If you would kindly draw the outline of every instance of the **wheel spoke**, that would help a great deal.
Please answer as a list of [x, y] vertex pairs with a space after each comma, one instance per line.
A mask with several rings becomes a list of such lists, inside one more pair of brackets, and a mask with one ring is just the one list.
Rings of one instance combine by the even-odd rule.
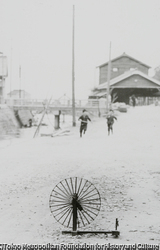
[[72, 215], [73, 213], [71, 209], [71, 212], [68, 222], [67, 226], [68, 228], [71, 221]]
[[85, 213], [93, 220], [95, 219], [89, 214], [88, 213], [88, 212], [84, 210], [84, 214]]
[[[53, 197], [53, 199], [52, 198], [50, 198], [50, 201], [59, 201], [59, 202], [65, 202], [66, 198], [65, 199], [60, 197], [57, 197], [57, 196], [51, 195], [51, 197]], [[54, 200], [54, 198], [57, 199], [57, 200]], [[58, 200], [58, 199], [60, 199]]]
[[60, 183], [66, 191], [69, 196], [70, 194], [62, 182], [60, 182]]
[[[79, 198], [82, 199], [88, 195], [89, 194], [96, 190], [97, 191], [95, 188], [94, 189], [90, 191], [88, 189], [85, 191], [88, 191], [88, 193], [83, 193], [83, 195]], [[97, 193], [96, 192], [96, 194], [97, 194]]]
[[81, 214], [81, 211], [78, 210], [78, 213], [81, 220], [83, 224], [84, 227], [85, 225], [85, 224], [83, 220], [83, 218]]
[[95, 215], [97, 215], [97, 213], [95, 213], [89, 209], [88, 210], [88, 207], [86, 211], [85, 209], [83, 210], [91, 213]]
[[65, 181], [69, 190], [70, 194], [71, 196], [72, 194], [72, 192], [67, 181], [67, 179], [65, 179]]
[[[94, 207], [92, 207], [93, 210], [95, 210], [99, 211], [99, 206], [98, 208]], [[90, 206], [85, 205], [82, 207], [85, 207], [90, 208]], [[95, 205], [97, 205], [96, 203]]]
[[68, 211], [68, 207], [67, 207], [62, 211], [61, 211], [54, 216], [57, 216], [62, 213], [65, 212], [65, 214], [67, 209]]
[[68, 194], [62, 190], [58, 185], [57, 187], [58, 189], [67, 196]]
[[66, 213], [71, 209], [69, 207], [66, 212], [59, 218], [59, 222], [66, 214], [67, 217]]
[[[95, 193], [87, 197], [87, 199], [96, 195], [97, 197], [97, 193]], [[86, 200], [84, 198], [80, 198], [80, 201]]]
[[86, 212], [83, 210], [81, 212], [84, 217], [86, 220], [88, 224], [90, 224], [89, 220], [87, 218], [84, 213]]
[[67, 219], [70, 215], [70, 212], [72, 216], [72, 210], [71, 208], [66, 216], [65, 220], [63, 221], [63, 225], [64, 225]]
[[83, 201], [79, 200], [81, 201], [78, 200], [78, 201], [80, 204], [89, 203], [93, 201], [98, 201], [100, 205], [100, 203], [98, 198], [92, 198], [94, 199], [81, 200]]
[[[82, 197], [87, 195], [88, 193], [92, 192], [90, 191], [86, 194], [84, 194], [88, 191], [92, 184], [90, 183], [89, 187], [87, 187], [87, 188], [83, 193]], [[81, 197], [80, 196], [80, 198], [81, 198]]]
[[77, 191], [77, 178], [76, 176], [75, 185], [75, 194]]
[[83, 191], [85, 186], [88, 181], [85, 181], [84, 185], [79, 194], [79, 198], [80, 196]]
[[69, 206], [71, 204], [69, 203], [63, 203], [59, 204], [51, 204], [50, 207], [55, 207], [62, 206], [66, 205], [64, 206]]
[[70, 178], [71, 186], [72, 190], [72, 194], [76, 193], [74, 191], [73, 183], [72, 182], [72, 178]]
[[79, 191], [82, 183], [82, 179], [81, 177], [80, 183], [78, 189], [77, 194], [79, 197]]
[[54, 191], [55, 193], [63, 197], [64, 198], [65, 198], [67, 197], [63, 195], [55, 190]]
[[58, 208], [56, 209], [51, 211], [54, 212], [59, 211], [61, 209], [70, 207], [67, 205], [60, 208]]

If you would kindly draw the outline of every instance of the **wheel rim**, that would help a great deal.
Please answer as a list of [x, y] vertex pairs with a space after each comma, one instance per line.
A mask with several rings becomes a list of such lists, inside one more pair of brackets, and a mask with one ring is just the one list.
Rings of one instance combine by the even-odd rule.
[[73, 200], [76, 200], [77, 206], [77, 226], [78, 228], [83, 227], [92, 222], [98, 214], [100, 210], [101, 204], [101, 200], [99, 192], [93, 184], [87, 180], [81, 178], [75, 177], [71, 178], [65, 179], [64, 180], [58, 183], [52, 191], [50, 197], [49, 201], [49, 205], [51, 212], [56, 220], [61, 224], [69, 228], [71, 228], [73, 224]]

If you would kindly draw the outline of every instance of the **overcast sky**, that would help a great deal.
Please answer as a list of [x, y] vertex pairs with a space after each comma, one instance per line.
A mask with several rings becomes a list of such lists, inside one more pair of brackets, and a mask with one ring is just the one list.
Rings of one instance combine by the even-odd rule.
[[[73, 4], [75, 7], [75, 98], [87, 98], [90, 92], [97, 84], [97, 66], [106, 62], [109, 60], [109, 45], [111, 40], [111, 59], [120, 56], [124, 52], [154, 68], [160, 65], [160, 37], [159, 33], [160, 17], [160, 0], [63, 0], [0, 0], [0, 50], [8, 59], [8, 77], [6, 81], [6, 93], [14, 89], [23, 89], [32, 94], [32, 98], [49, 98], [52, 94], [54, 98], [59, 98], [65, 94], [71, 98], [72, 92], [72, 24]], [[19, 76], [19, 67], [21, 67], [21, 79]]]

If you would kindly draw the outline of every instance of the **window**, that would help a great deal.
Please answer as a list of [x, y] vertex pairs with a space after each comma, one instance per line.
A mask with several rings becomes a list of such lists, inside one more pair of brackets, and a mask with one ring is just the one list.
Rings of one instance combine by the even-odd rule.
[[117, 72], [118, 70], [118, 68], [113, 68], [113, 72]]

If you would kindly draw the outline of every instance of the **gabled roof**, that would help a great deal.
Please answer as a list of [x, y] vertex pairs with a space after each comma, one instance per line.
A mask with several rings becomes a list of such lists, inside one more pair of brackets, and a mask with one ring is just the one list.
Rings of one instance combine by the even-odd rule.
[[[157, 80], [149, 76], [138, 70], [134, 70], [132, 71], [127, 71], [126, 73], [122, 74], [115, 78], [111, 79], [110, 84], [110, 86], [114, 86], [117, 83], [123, 80], [125, 80], [125, 79], [134, 75], [138, 75], [141, 76], [146, 79], [152, 82], [157, 86], [154, 87], [160, 88], [160, 81]], [[108, 82], [106, 82], [104, 83], [99, 85], [97, 88], [99, 90], [105, 89], [107, 86]], [[153, 87], [154, 86], [150, 87], [153, 88]], [[148, 86], [147, 88], [149, 88]]]
[[[143, 65], [148, 68], [152, 68], [151, 67], [134, 58], [128, 55], [124, 52], [123, 54], [118, 57], [115, 58], [111, 60], [111, 62], [115, 61], [123, 57], [127, 57]], [[110, 62], [107, 62], [98, 66], [96, 67], [99, 68], [108, 64]]]
[[19, 92], [31, 95], [29, 93], [24, 90], [12, 90], [12, 91], [7, 94], [9, 95], [10, 94], [14, 95], [12, 94], [18, 94]]

